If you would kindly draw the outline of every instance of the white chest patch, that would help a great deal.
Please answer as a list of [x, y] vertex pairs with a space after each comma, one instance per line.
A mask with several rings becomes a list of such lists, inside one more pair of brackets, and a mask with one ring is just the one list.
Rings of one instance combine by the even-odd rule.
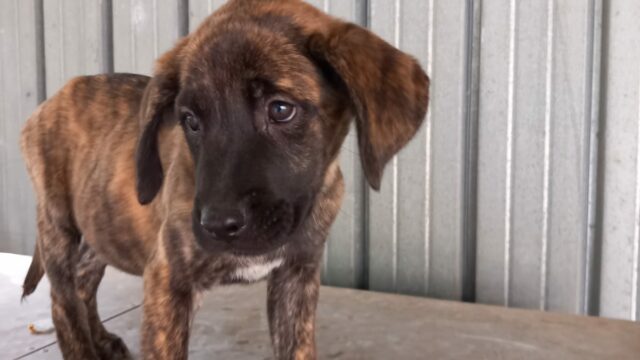
[[258, 262], [248, 265], [240, 267], [235, 270], [233, 274], [233, 278], [238, 280], [242, 280], [250, 282], [255, 282], [263, 279], [275, 269], [282, 265], [283, 260], [280, 258], [269, 261], [263, 262]]

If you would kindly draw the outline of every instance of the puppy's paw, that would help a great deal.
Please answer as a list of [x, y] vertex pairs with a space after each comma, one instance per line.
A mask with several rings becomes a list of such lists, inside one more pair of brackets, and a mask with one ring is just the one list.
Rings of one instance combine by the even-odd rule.
[[129, 360], [133, 359], [127, 347], [123, 341], [118, 336], [108, 333], [106, 333], [94, 342], [101, 360]]

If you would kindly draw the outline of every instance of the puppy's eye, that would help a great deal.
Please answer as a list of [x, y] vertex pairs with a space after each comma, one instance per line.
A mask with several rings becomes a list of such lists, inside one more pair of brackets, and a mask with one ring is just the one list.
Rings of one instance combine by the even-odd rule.
[[295, 105], [282, 101], [272, 101], [274, 102], [269, 103], [268, 108], [268, 113], [269, 119], [275, 122], [283, 123], [291, 121], [295, 117], [296, 113], [296, 109]]
[[190, 112], [186, 112], [182, 114], [182, 120], [183, 122], [189, 129], [190, 130], [194, 132], [198, 132], [200, 129], [200, 125], [198, 120], [194, 114]]

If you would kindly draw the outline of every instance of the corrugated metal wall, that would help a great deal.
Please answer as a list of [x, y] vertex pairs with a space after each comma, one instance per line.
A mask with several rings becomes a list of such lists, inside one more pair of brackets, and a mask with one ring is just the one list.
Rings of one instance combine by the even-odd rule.
[[596, 132], [598, 99], [593, 97], [599, 80], [594, 57], [594, 46], [600, 41], [594, 1], [503, 1], [484, 2], [481, 12], [482, 32], [479, 67], [478, 151], [477, 274], [477, 293], [479, 301], [572, 312], [586, 312], [589, 306], [590, 274], [593, 258], [587, 251], [593, 240], [593, 221], [589, 219], [597, 163], [590, 159], [597, 143], [591, 136]]
[[[323, 10], [368, 27], [393, 44], [416, 56], [432, 77], [431, 106], [425, 124], [414, 140], [389, 165], [379, 194], [365, 187], [353, 133], [348, 138], [340, 158], [347, 183], [347, 196], [327, 246], [323, 279], [327, 284], [531, 308], [638, 320], [639, 311], [640, 199], [640, 2], [633, 0], [309, 0]], [[222, 4], [221, 0], [0, 0], [0, 251], [31, 253], [34, 237], [33, 197], [16, 144], [21, 125], [38, 103], [55, 92], [71, 76], [112, 71], [150, 74], [153, 60]]]
[[19, 150], [18, 139], [22, 124], [44, 97], [42, 33], [42, 17], [41, 4], [33, 1], [7, 0], [0, 0], [0, 167], [0, 251], [9, 251], [23, 253], [32, 251], [35, 240], [35, 214], [34, 197]]

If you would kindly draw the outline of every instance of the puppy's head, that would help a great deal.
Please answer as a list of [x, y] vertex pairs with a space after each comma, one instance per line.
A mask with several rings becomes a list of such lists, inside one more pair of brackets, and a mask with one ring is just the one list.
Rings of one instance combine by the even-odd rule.
[[414, 59], [396, 49], [365, 29], [333, 18], [297, 0], [267, 1], [245, 1], [230, 2], [158, 61], [155, 73], [146, 90], [141, 110], [142, 131], [137, 152], [137, 188], [139, 200], [143, 205], [152, 201], [162, 185], [163, 173], [157, 145], [157, 133], [167, 112], [173, 113], [173, 121], [181, 126], [195, 165], [195, 195], [193, 213], [193, 229], [200, 246], [206, 250], [257, 254], [267, 252], [283, 244], [307, 218], [323, 182], [328, 166], [334, 162], [348, 130], [351, 118], [355, 117], [363, 169], [369, 184], [378, 190], [385, 164], [417, 131], [426, 113], [428, 98], [428, 78]]

